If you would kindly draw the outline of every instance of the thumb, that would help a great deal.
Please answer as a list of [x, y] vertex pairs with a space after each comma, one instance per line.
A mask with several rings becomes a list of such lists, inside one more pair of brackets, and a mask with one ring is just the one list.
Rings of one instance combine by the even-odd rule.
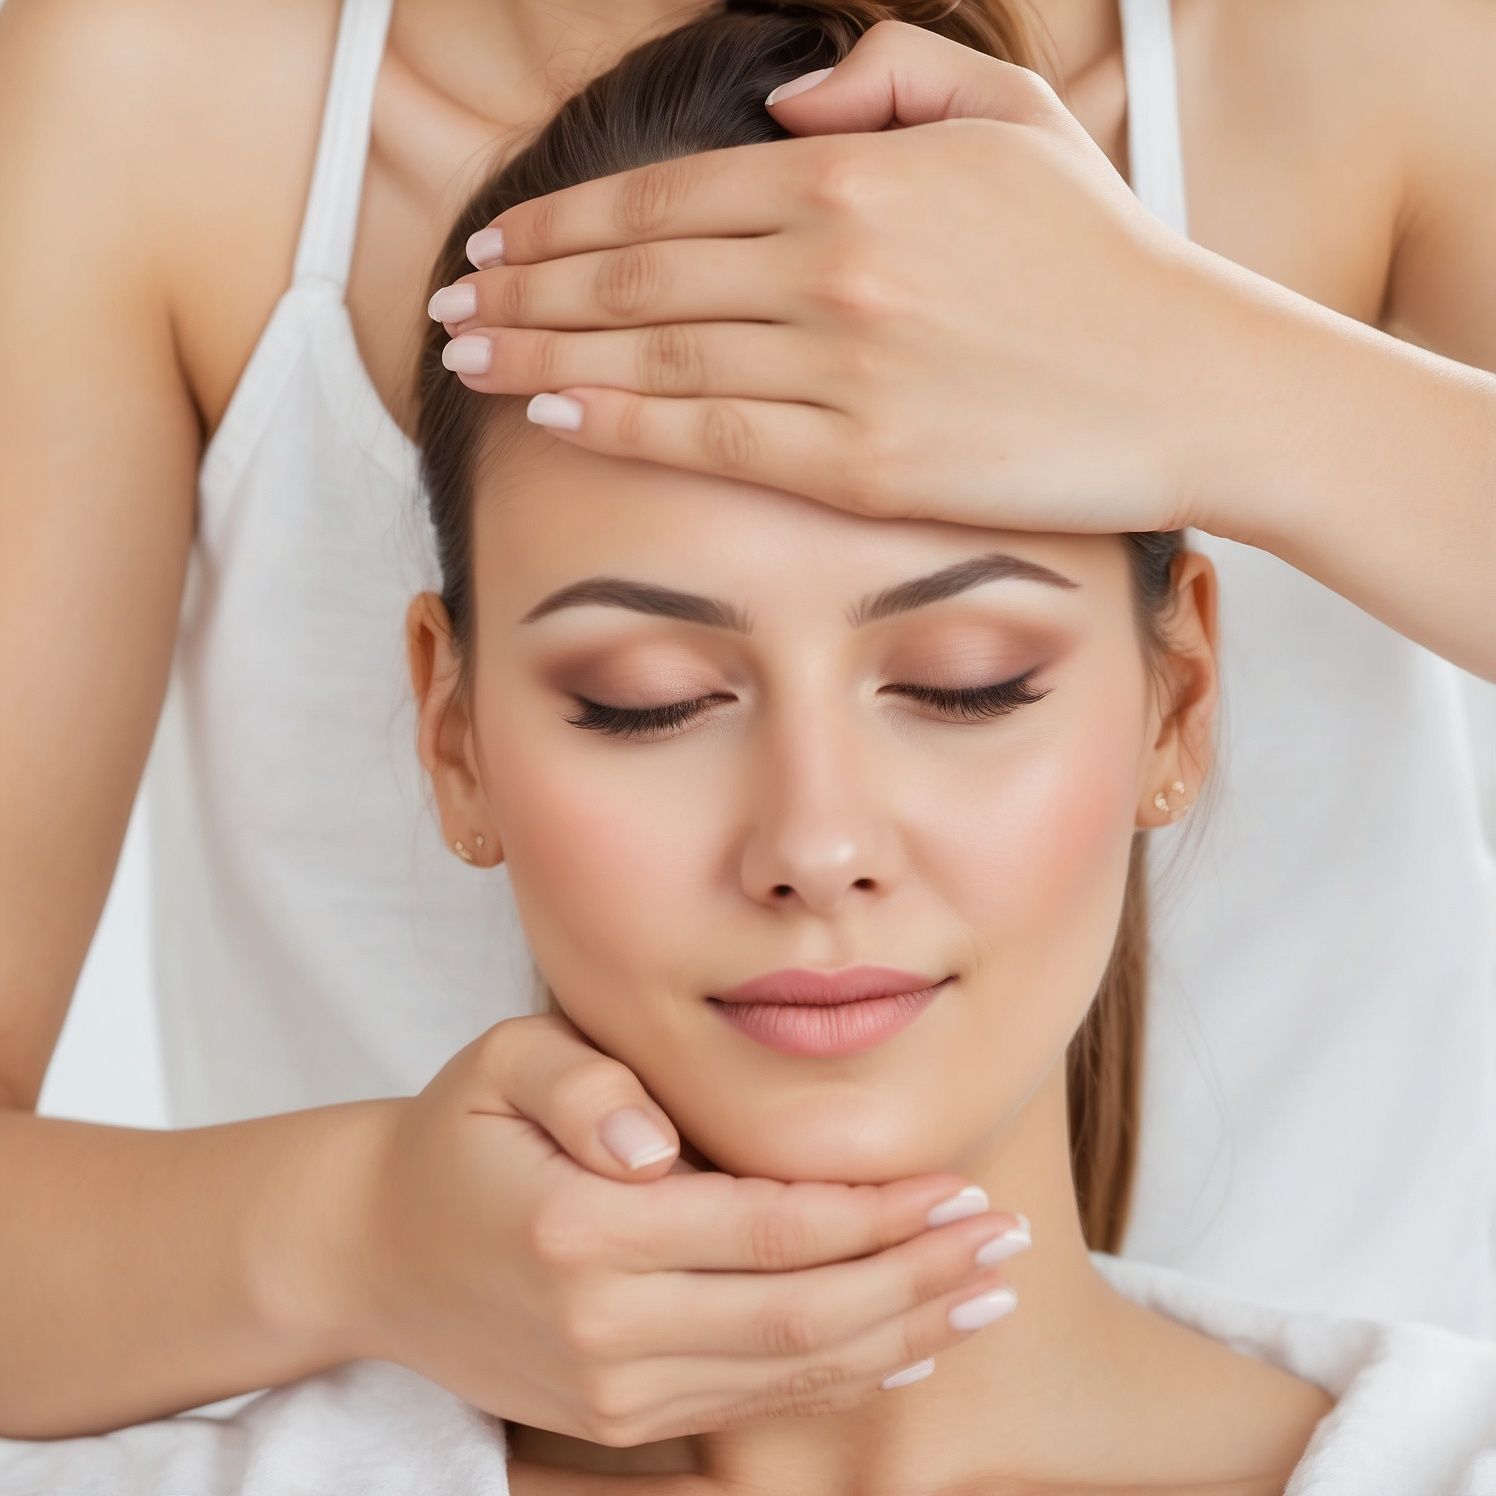
[[920, 26], [885, 19], [867, 29], [840, 63], [783, 83], [764, 100], [776, 121], [798, 135], [865, 132], [961, 117], [978, 117], [1020, 123], [1054, 122], [1057, 114], [1070, 117], [1046, 80], [1035, 71], [997, 58]]
[[681, 1149], [678, 1134], [664, 1111], [650, 1098], [637, 1076], [625, 1065], [600, 1051], [562, 1014], [542, 1014], [511, 1020], [499, 1026], [506, 1031], [496, 1067], [500, 1091], [513, 1111], [543, 1128], [576, 1163], [598, 1174], [615, 1179], [653, 1179], [669, 1172]]

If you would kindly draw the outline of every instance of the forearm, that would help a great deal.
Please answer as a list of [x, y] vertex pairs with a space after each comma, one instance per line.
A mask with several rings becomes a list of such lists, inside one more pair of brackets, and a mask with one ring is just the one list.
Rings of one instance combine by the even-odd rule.
[[1210, 328], [1189, 400], [1196, 412], [1191, 507], [1199, 528], [1273, 552], [1392, 627], [1470, 671], [1496, 680], [1496, 377], [1368, 327], [1217, 258], [1224, 298], [1200, 320]]
[[0, 1438], [43, 1439], [103, 1432], [256, 1389], [298, 1379], [350, 1358], [342, 1339], [344, 1302], [333, 1303], [329, 1266], [344, 1174], [334, 1165], [381, 1102], [319, 1108], [237, 1123], [174, 1131], [109, 1127], [0, 1109]]

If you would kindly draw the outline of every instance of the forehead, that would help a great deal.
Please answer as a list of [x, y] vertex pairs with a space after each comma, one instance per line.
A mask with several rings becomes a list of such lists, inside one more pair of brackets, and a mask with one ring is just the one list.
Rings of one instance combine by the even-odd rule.
[[786, 607], [809, 597], [848, 602], [875, 588], [997, 549], [1044, 564], [1082, 584], [1079, 592], [1062, 594], [1084, 608], [1105, 611], [1126, 600], [1126, 556], [1120, 537], [1066, 535], [855, 515], [799, 494], [668, 466], [598, 454], [538, 431], [522, 433], [478, 478], [472, 516], [474, 586], [479, 595], [515, 619], [556, 587], [592, 574], [634, 577], [750, 603], [756, 597]]

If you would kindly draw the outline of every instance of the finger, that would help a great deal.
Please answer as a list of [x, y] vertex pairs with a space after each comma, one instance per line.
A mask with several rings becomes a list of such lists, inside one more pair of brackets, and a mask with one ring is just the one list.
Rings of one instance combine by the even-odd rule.
[[931, 123], [950, 118], [979, 117], [1018, 124], [1059, 123], [1072, 118], [1046, 80], [1036, 72], [922, 27], [891, 19], [871, 25], [824, 79], [804, 91], [781, 97], [768, 107], [774, 119], [803, 139], [825, 134], [858, 133]]
[[917, 1234], [914, 1238], [867, 1257], [784, 1273], [761, 1274], [658, 1272], [637, 1277], [611, 1323], [593, 1327], [599, 1354], [625, 1361], [664, 1357], [701, 1357], [734, 1371], [702, 1386], [702, 1391], [742, 1384], [729, 1380], [746, 1358], [792, 1359], [832, 1354], [868, 1330], [973, 1281], [982, 1270], [1032, 1245], [1027, 1220], [1014, 1212], [987, 1212]]
[[728, 319], [788, 321], [795, 309], [780, 260], [782, 234], [742, 238], [684, 238], [629, 244], [526, 264], [505, 264], [472, 271], [432, 294], [427, 312], [452, 334], [477, 328], [530, 327], [577, 330]]
[[835, 348], [825, 339], [789, 325], [751, 322], [685, 322], [634, 329], [556, 333], [548, 330], [503, 327], [479, 329], [463, 334], [463, 340], [487, 340], [487, 371], [469, 374], [467, 357], [453, 359], [463, 383], [473, 390], [493, 394], [527, 394], [596, 385], [619, 386], [651, 396], [677, 397], [733, 395], [755, 400], [807, 402], [834, 399], [838, 388]]
[[683, 1177], [667, 1175], [651, 1181], [648, 1190], [628, 1191], [605, 1211], [594, 1211], [591, 1236], [593, 1254], [613, 1271], [724, 1270], [782, 1273], [880, 1252], [942, 1224], [990, 1209], [984, 1192], [951, 1173], [934, 1173], [881, 1184], [850, 1184], [814, 1181], [783, 1182], [708, 1172]]
[[[746, 1422], [823, 1414], [856, 1406], [875, 1393], [885, 1379], [955, 1347], [980, 1330], [1003, 1320], [1017, 1307], [1017, 1294], [999, 1270], [987, 1268], [962, 1285], [905, 1314], [871, 1328], [832, 1354], [809, 1355], [777, 1364], [747, 1360], [736, 1365], [699, 1359], [682, 1360], [673, 1370], [640, 1367], [633, 1375], [639, 1386], [637, 1421], [648, 1426], [637, 1431], [639, 1442], [736, 1426]], [[647, 1377], [657, 1375], [686, 1390], [670, 1402], [651, 1399]]]
[[473, 1108], [523, 1117], [541, 1126], [572, 1159], [590, 1171], [615, 1179], [653, 1178], [664, 1173], [679, 1149], [679, 1137], [665, 1112], [651, 1099], [633, 1071], [588, 1043], [577, 1028], [560, 1014], [537, 1014], [496, 1025], [483, 1056], [486, 1106]]
[[[468, 242], [491, 243], [494, 228], [502, 234], [502, 264], [524, 264], [646, 240], [770, 234], [797, 220], [806, 189], [822, 177], [831, 154], [825, 140], [791, 138], [697, 152], [564, 187], [508, 207]], [[480, 254], [478, 268], [495, 261]]]
[[661, 397], [601, 386], [571, 385], [535, 395], [528, 410], [531, 420], [545, 425], [560, 438], [598, 452], [663, 464], [804, 495], [855, 513], [883, 515], [885, 505], [903, 502], [907, 495], [893, 491], [886, 474], [879, 474], [868, 435], [853, 415], [826, 405], [725, 396]]

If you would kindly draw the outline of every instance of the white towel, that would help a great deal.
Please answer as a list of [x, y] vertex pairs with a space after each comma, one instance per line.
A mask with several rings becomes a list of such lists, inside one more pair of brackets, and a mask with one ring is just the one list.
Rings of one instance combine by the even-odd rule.
[[[225, 1419], [197, 1413], [140, 1424], [102, 1436], [31, 1442], [0, 1439], [0, 1490], [12, 1496], [507, 1496], [505, 1425], [425, 1378], [396, 1364], [366, 1359], [263, 1393]], [[1091, 1257], [1112, 1285], [1135, 1301], [1322, 1386], [1340, 1400], [1316, 1430], [1284, 1496], [1496, 1496], [1496, 1343], [1473, 1340], [1441, 1328], [1287, 1310], [1239, 1297], [1170, 1269], [1094, 1252]]]

